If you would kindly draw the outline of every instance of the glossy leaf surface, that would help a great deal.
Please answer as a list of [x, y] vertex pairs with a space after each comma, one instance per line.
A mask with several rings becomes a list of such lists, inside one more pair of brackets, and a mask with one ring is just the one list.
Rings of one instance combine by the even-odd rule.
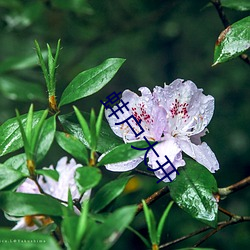
[[[17, 119], [18, 118], [12, 118], [3, 123], [0, 127], [0, 156], [2, 156], [6, 154], [14, 151], [22, 147], [23, 145], [21, 134], [19, 129], [19, 125]], [[34, 112], [33, 121], [33, 127], [37, 124], [42, 115], [44, 111], [37, 111], [39, 112]], [[26, 124], [27, 114], [19, 116], [21, 117], [22, 124]]]
[[81, 194], [88, 190], [89, 189], [95, 187], [100, 181], [102, 177], [100, 169], [93, 167], [81, 167], [76, 170], [75, 178], [78, 189]]
[[63, 92], [59, 106], [61, 106], [75, 101], [93, 94], [100, 90], [103, 87], [112, 79], [125, 60], [120, 58], [112, 58], [106, 60], [98, 66], [82, 72], [75, 77], [69, 84]]
[[173, 182], [169, 183], [170, 195], [178, 205], [181, 208], [188, 213], [193, 217], [213, 227], [216, 227], [217, 223], [218, 205], [213, 195], [218, 191], [216, 180], [213, 176], [206, 168], [194, 161], [189, 159], [185, 159], [186, 163], [186, 166], [178, 169], [180, 174]]
[[216, 43], [214, 54], [214, 62], [213, 66], [219, 63], [225, 62], [241, 54], [245, 51], [250, 47], [250, 16], [245, 18], [244, 18], [228, 27], [220, 34]]
[[109, 204], [122, 193], [128, 181], [132, 176], [127, 176], [129, 177], [122, 177], [110, 182], [105, 185], [99, 190], [98, 191], [94, 197], [91, 204], [91, 207], [94, 212], [98, 212], [108, 205]]

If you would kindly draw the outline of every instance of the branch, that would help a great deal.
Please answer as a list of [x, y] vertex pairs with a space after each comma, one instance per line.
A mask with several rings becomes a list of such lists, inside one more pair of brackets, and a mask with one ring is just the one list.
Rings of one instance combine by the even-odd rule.
[[197, 247], [198, 246], [208, 239], [210, 237], [219, 231], [226, 227], [230, 225], [237, 224], [243, 222], [245, 222], [250, 221], [250, 217], [248, 216], [239, 216], [235, 215], [230, 221], [227, 221], [221, 222], [219, 226], [215, 229], [210, 232], [206, 235], [193, 246], [193, 247]]
[[227, 198], [225, 197], [232, 193], [240, 190], [250, 185], [250, 176], [247, 177], [236, 183], [224, 188], [220, 188], [219, 187], [218, 192], [222, 199], [223, 198]]
[[[221, 1], [219, 0], [211, 0], [211, 2], [215, 7], [221, 20], [225, 29], [226, 28], [231, 25], [230, 24], [230, 23], [226, 15], [225, 14], [225, 13], [221, 4]], [[250, 65], [250, 60], [247, 54], [241, 54], [239, 57], [245, 62], [249, 65]]]
[[[165, 195], [165, 194], [169, 193], [169, 188], [166, 186], [157, 191], [147, 198], [145, 200], [146, 204], [149, 205], [153, 203], [158, 199]], [[143, 205], [141, 202], [139, 205], [138, 203], [136, 214], [140, 213], [143, 209]]]
[[138, 169], [134, 169], [134, 172], [136, 172], [142, 175], [148, 176], [151, 177], [155, 177], [155, 175], [151, 173], [143, 171]]
[[[238, 224], [238, 223], [250, 221], [250, 217], [245, 216], [245, 217], [234, 215], [230, 221], [225, 221], [218, 223], [218, 227], [210, 232], [199, 241], [193, 246], [195, 247], [199, 245], [205, 241], [207, 239], [217, 232], [226, 227], [233, 224]], [[159, 248], [164, 248], [178, 243], [194, 236], [209, 230], [213, 229], [212, 227], [208, 226], [207, 226], [189, 234], [164, 244], [160, 245]]]

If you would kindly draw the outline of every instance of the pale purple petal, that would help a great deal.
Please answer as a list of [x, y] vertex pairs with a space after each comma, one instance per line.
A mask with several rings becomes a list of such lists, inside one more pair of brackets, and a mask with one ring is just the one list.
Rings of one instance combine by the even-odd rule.
[[199, 163], [204, 166], [212, 173], [219, 169], [219, 164], [217, 160], [215, 155], [208, 145], [204, 142], [200, 145], [196, 145], [192, 143], [191, 142], [191, 141], [187, 139], [185, 140], [179, 140], [179, 144], [182, 150], [188, 155]]
[[[125, 90], [122, 95], [122, 99], [125, 103], [129, 102], [128, 106], [129, 112], [123, 107], [124, 114], [121, 114], [121, 112], [116, 112], [120, 119], [118, 119], [113, 115], [109, 117], [113, 112], [108, 108], [105, 112], [106, 117], [112, 129], [116, 135], [123, 138], [125, 142], [133, 140], [141, 140], [145, 136], [150, 139], [159, 140], [167, 124], [166, 119], [166, 112], [164, 108], [156, 104], [149, 89], [144, 87], [139, 89], [143, 95], [139, 96], [130, 90]], [[142, 135], [136, 137], [133, 131], [126, 122], [120, 125], [115, 124], [123, 121], [131, 116], [132, 114], [137, 120], [137, 121], [141, 120], [140, 126], [145, 130]], [[131, 125], [138, 134], [141, 130], [135, 121], [129, 120], [131, 121]], [[114, 110], [118, 109], [114, 106]], [[119, 105], [121, 106], [121, 102]]]
[[143, 161], [143, 157], [141, 157], [131, 160], [117, 163], [111, 164], [107, 164], [105, 165], [106, 169], [112, 171], [116, 172], [120, 172], [129, 171], [135, 168]]
[[40, 194], [40, 192], [35, 182], [32, 180], [28, 178], [17, 188], [16, 192], [25, 193], [36, 194]]
[[[59, 174], [59, 178], [58, 181], [56, 181], [49, 177], [43, 177], [39, 178], [39, 183], [45, 192], [46, 193], [51, 195], [56, 198], [66, 201], [67, 201], [68, 197], [68, 190], [70, 189], [72, 196], [73, 199], [79, 198], [80, 194], [77, 188], [74, 177], [75, 173], [75, 170], [79, 167], [81, 167], [81, 165], [76, 163], [74, 159], [71, 159], [68, 163], [67, 161], [67, 157], [62, 157], [58, 162], [56, 168]], [[53, 170], [52, 166], [50, 166], [50, 170], [52, 168]]]
[[[185, 165], [185, 161], [182, 159], [182, 155], [181, 150], [176, 141], [174, 138], [168, 137], [168, 139], [162, 142], [159, 142], [154, 148], [157, 153], [158, 153], [159, 157], [151, 150], [148, 155], [149, 159], [148, 165], [151, 169], [155, 169], [159, 168], [159, 166], [156, 161], [158, 160], [158, 161], [161, 165], [165, 165], [163, 164], [168, 161], [165, 157], [165, 154], [173, 164], [176, 170], [180, 167]], [[160, 179], [161, 179], [166, 176], [166, 178], [162, 180], [165, 182], [170, 182], [170, 180], [169, 180], [162, 170], [159, 170], [154, 172], [156, 176]], [[173, 167], [168, 163], [167, 165], [162, 168], [168, 173], [172, 171]], [[176, 178], [176, 172], [174, 171], [173, 173], [169, 175], [170, 179], [173, 180]]]
[[203, 89], [198, 89], [195, 84], [191, 81], [185, 81], [181, 79], [177, 79], [169, 85], [164, 86], [164, 88], [158, 87], [155, 88], [153, 94], [154, 98], [159, 104], [165, 108], [168, 114], [168, 120], [170, 124], [170, 130], [166, 132], [170, 132], [172, 136], [180, 135], [184, 135], [189, 136], [197, 134], [204, 130], [210, 121], [212, 117], [214, 110], [214, 98], [208, 94], [207, 96], [202, 93]]

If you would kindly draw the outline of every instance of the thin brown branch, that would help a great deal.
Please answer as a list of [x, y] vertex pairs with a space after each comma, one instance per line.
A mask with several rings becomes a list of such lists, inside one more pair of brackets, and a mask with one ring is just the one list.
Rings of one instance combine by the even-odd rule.
[[230, 225], [236, 224], [244, 222], [250, 221], [250, 217], [248, 216], [235, 216], [229, 221], [225, 221], [222, 223], [215, 229], [210, 232], [197, 242], [193, 247], [196, 247], [200, 245], [213, 235], [224, 228]]
[[[153, 203], [160, 198], [166, 194], [169, 193], [169, 188], [166, 186], [157, 191], [147, 198], [145, 200], [146, 204], [149, 205]], [[137, 210], [136, 214], [140, 213], [143, 209], [143, 205], [141, 202], [139, 205], [138, 203]]]
[[222, 197], [220, 198], [225, 198], [227, 196], [232, 193], [240, 190], [250, 185], [250, 176], [247, 177], [236, 183], [224, 188], [220, 188], [218, 189], [219, 195]]
[[246, 217], [238, 216], [234, 215], [230, 221], [223, 221], [218, 223], [218, 227], [212, 231], [213, 228], [209, 226], [202, 228], [196, 231], [181, 237], [172, 241], [166, 243], [159, 246], [159, 248], [165, 248], [183, 241], [196, 235], [200, 234], [209, 230], [212, 230], [211, 232], [210, 232], [205, 236], [198, 242], [195, 245], [195, 247], [202, 243], [203, 242], [208, 238], [217, 232], [226, 227], [230, 225], [236, 224], [238, 223], [250, 221], [250, 217], [244, 216]]
[[134, 172], [136, 172], [142, 175], [148, 176], [151, 177], [155, 177], [155, 175], [151, 173], [137, 169], [134, 169]]
[[219, 212], [220, 211], [231, 218], [235, 216], [235, 215], [230, 212], [227, 210], [221, 207], [218, 207]]
[[159, 246], [159, 248], [163, 248], [168, 247], [172, 245], [176, 244], [187, 239], [199, 234], [211, 229], [211, 227], [209, 226], [202, 228], [198, 230], [186, 235], [172, 241], [166, 243]]
[[[225, 29], [226, 28], [231, 25], [230, 24], [230, 23], [224, 11], [220, 0], [211, 0], [211, 2], [215, 7], [221, 20]], [[249, 65], [250, 65], [250, 60], [247, 54], [241, 54], [239, 57], [245, 62]]]

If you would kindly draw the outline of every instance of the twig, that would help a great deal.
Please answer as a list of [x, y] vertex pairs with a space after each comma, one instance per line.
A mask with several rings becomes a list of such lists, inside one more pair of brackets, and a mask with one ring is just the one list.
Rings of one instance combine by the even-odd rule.
[[[230, 221], [223, 221], [218, 223], [218, 227], [205, 236], [198, 242], [196, 243], [194, 247], [198, 246], [200, 244], [206, 240], [208, 238], [225, 227], [229, 226], [230, 225], [239, 223], [244, 222], [250, 221], [250, 217], [245, 216], [245, 217], [234, 215]], [[213, 229], [212, 227], [208, 226], [207, 226], [189, 234], [164, 244], [160, 245], [159, 248], [164, 248], [178, 243], [194, 236], [209, 230]]]
[[197, 242], [193, 247], [197, 247], [198, 246], [208, 239], [210, 237], [219, 231], [226, 227], [230, 225], [241, 223], [241, 222], [245, 222], [250, 221], [250, 217], [248, 216], [236, 216], [236, 215], [229, 221], [225, 221], [222, 223], [215, 229], [210, 232]]
[[218, 192], [221, 197], [221, 198], [225, 198], [227, 196], [232, 193], [240, 190], [250, 185], [250, 176], [247, 177], [236, 183], [224, 188], [220, 188], [219, 187]]
[[212, 228], [209, 226], [202, 228], [198, 230], [187, 235], [181, 237], [172, 241], [166, 243], [159, 246], [159, 248], [164, 248], [178, 243], [192, 237], [196, 235], [204, 232]]
[[148, 176], [151, 177], [155, 177], [155, 175], [151, 173], [136, 169], [134, 169], [134, 172], [136, 172], [142, 175]]
[[[168, 193], [169, 193], [169, 188], [166, 186], [157, 191], [147, 198], [145, 200], [146, 204], [149, 205], [151, 204], [161, 197]], [[138, 203], [137, 210], [136, 214], [140, 213], [143, 209], [143, 205], [141, 202], [139, 205]]]
[[221, 207], [218, 207], [219, 212], [220, 211], [231, 218], [234, 218], [232, 217], [236, 216], [227, 210]]
[[[230, 23], [226, 15], [225, 14], [225, 13], [221, 4], [221, 1], [219, 0], [211, 0], [211, 2], [215, 7], [221, 20], [225, 29], [226, 28], [231, 25], [230, 24]], [[249, 65], [250, 65], [250, 60], [247, 54], [241, 54], [239, 57], [245, 62]]]

